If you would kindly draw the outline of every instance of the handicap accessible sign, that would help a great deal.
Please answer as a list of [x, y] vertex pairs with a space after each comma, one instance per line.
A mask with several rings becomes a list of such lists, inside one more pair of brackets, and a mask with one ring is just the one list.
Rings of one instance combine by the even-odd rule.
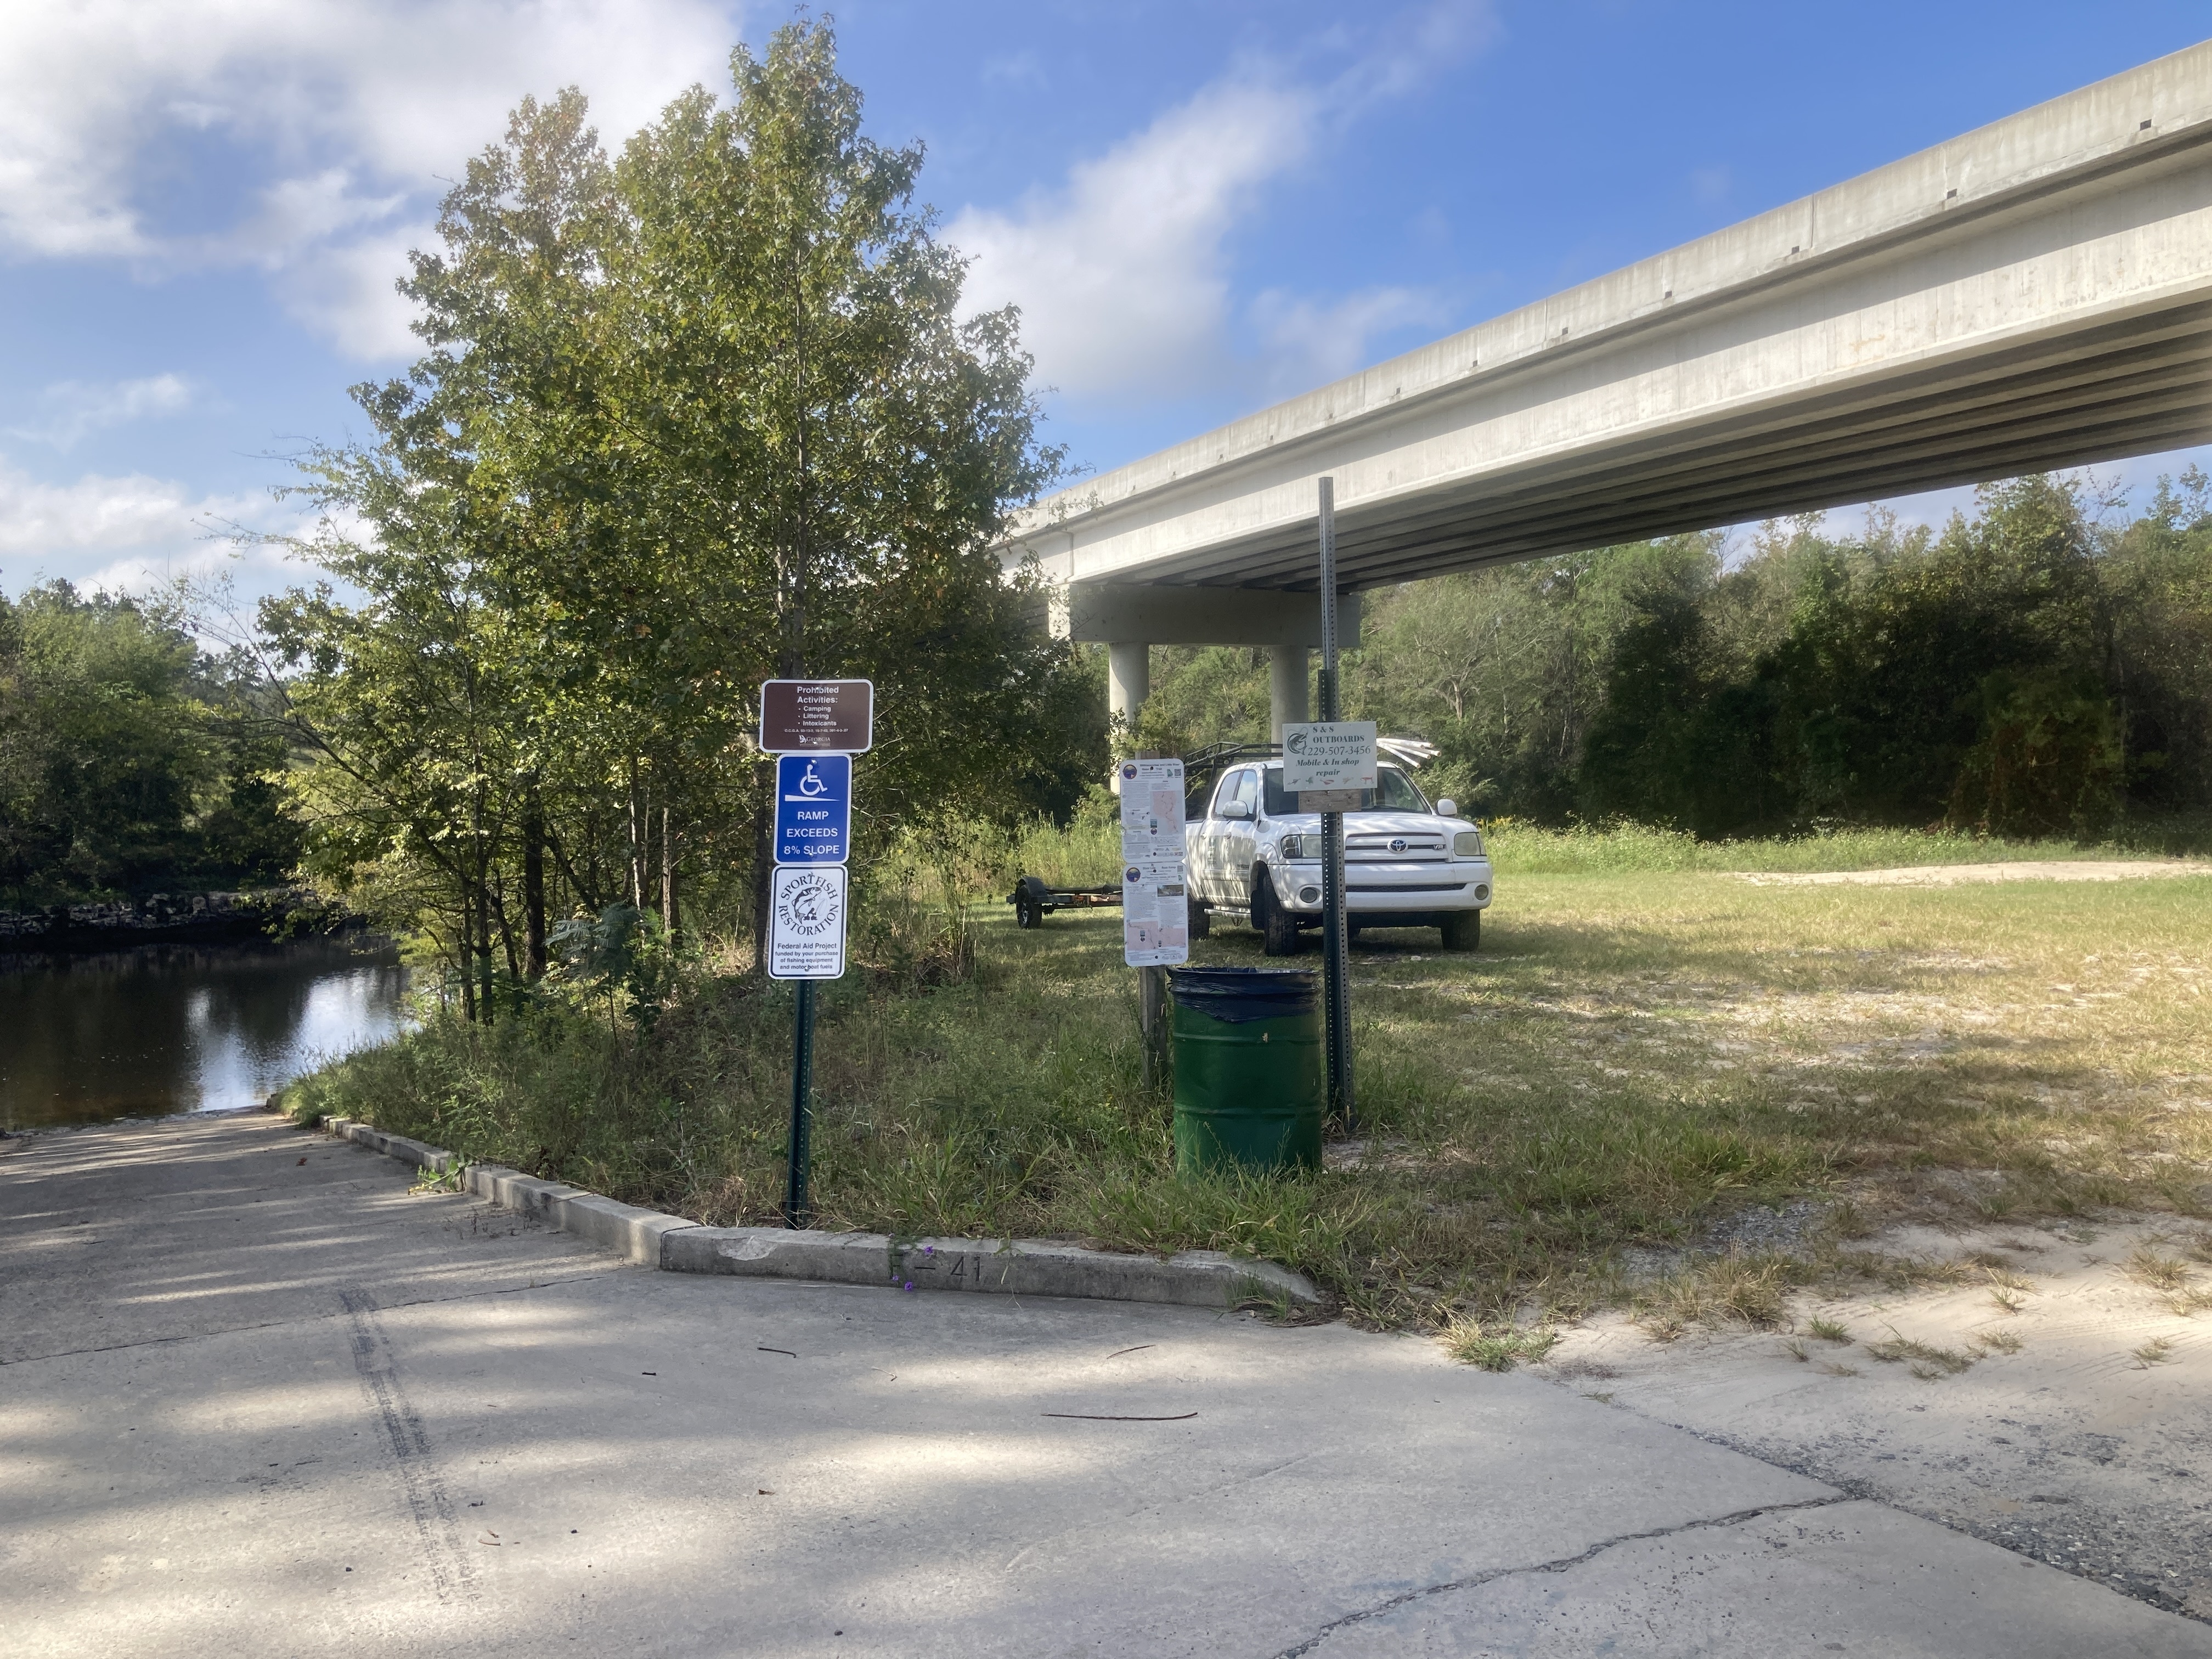
[[780, 866], [842, 865], [848, 860], [852, 759], [847, 753], [787, 753], [778, 758], [774, 863]]

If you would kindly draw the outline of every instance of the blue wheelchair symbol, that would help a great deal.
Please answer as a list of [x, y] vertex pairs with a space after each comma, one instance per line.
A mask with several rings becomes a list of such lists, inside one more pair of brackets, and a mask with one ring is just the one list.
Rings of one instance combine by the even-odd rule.
[[842, 865], [849, 854], [851, 757], [836, 753], [793, 754], [778, 757], [774, 861], [785, 866]]

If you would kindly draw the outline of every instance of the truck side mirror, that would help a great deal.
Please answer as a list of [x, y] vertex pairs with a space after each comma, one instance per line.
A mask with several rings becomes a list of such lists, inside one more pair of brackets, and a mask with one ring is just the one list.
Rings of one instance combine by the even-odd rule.
[[1224, 804], [1221, 811], [1222, 816], [1226, 819], [1246, 820], [1254, 817], [1251, 804], [1242, 801], [1232, 801]]
[[1458, 815], [1456, 803], [1449, 798], [1442, 798], [1436, 802], [1436, 809], [1437, 815], [1449, 818], [1455, 817]]

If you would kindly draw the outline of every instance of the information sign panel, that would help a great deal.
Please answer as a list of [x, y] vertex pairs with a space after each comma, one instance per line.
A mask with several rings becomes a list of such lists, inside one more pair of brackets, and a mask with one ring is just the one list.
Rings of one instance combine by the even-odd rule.
[[797, 866], [846, 863], [849, 848], [852, 760], [845, 754], [787, 754], [778, 759], [774, 863]]
[[1328, 721], [1285, 724], [1283, 728], [1284, 762], [1283, 788], [1297, 792], [1373, 789], [1376, 784], [1376, 725], [1371, 721]]
[[1125, 963], [1134, 967], [1158, 967], [1182, 964], [1188, 959], [1188, 892], [1182, 859], [1126, 864], [1122, 887]]
[[1124, 761], [1120, 768], [1121, 854], [1125, 863], [1150, 863], [1170, 859], [1179, 863], [1185, 856], [1184, 816], [1185, 769], [1180, 758]]
[[865, 752], [872, 747], [872, 683], [865, 679], [769, 680], [761, 686], [760, 748], [765, 752], [823, 751], [849, 754]]
[[840, 864], [814, 867], [780, 866], [772, 871], [769, 973], [776, 980], [826, 980], [842, 977], [845, 970], [848, 883], [846, 868]]

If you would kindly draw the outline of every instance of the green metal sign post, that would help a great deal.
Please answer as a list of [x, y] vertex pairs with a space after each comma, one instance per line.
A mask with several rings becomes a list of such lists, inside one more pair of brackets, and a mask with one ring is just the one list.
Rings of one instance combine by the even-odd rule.
[[785, 680], [764, 682], [761, 689], [760, 748], [778, 760], [767, 969], [771, 979], [794, 981], [795, 984], [791, 1106], [784, 1218], [787, 1228], [805, 1228], [811, 1218], [811, 1063], [817, 981], [841, 977], [845, 971], [852, 757], [872, 746], [873, 686], [868, 680]]
[[[1339, 810], [1322, 813], [1324, 866], [1324, 1015], [1328, 1107], [1350, 1131], [1357, 1121], [1349, 1024], [1346, 898], [1343, 813]], [[1337, 633], [1338, 605], [1333, 477], [1318, 480], [1318, 507], [1322, 660], [1319, 678], [1320, 720], [1324, 722], [1341, 721]]]

